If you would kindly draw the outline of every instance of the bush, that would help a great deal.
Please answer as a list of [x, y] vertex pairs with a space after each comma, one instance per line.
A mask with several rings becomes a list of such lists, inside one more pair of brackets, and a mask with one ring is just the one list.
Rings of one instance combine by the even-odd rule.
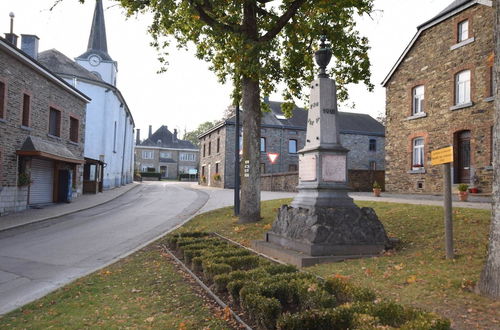
[[248, 280], [246, 279], [242, 279], [240, 280], [236, 280], [232, 281], [227, 284], [227, 290], [232, 299], [235, 304], [238, 304], [240, 301], [240, 290], [246, 285]]
[[140, 174], [142, 178], [149, 177], [158, 178], [158, 181], [162, 180], [161, 179], [161, 173], [153, 172], [142, 172], [138, 173]]
[[264, 269], [268, 274], [273, 275], [283, 273], [293, 273], [298, 272], [298, 269], [294, 266], [290, 265], [278, 264], [271, 264], [273, 265], [265, 266]]
[[216, 291], [223, 292], [227, 291], [227, 287], [230, 282], [238, 280], [256, 280], [268, 276], [268, 275], [262, 268], [258, 268], [250, 271], [237, 270], [232, 272], [228, 274], [223, 274], [214, 276], [213, 280], [215, 285]]
[[376, 298], [376, 294], [372, 290], [365, 288], [360, 288], [355, 286], [345, 278], [335, 277], [331, 277], [325, 281], [325, 290], [330, 293], [334, 295], [339, 304], [342, 304], [347, 302], [364, 301], [374, 301]]
[[244, 310], [248, 313], [250, 318], [256, 323], [258, 329], [274, 329], [276, 325], [276, 321], [281, 313], [281, 307], [280, 303], [277, 299], [265, 297], [258, 294], [247, 294], [242, 302], [242, 306]]
[[220, 274], [224, 274], [229, 273], [233, 270], [231, 266], [227, 264], [221, 263], [204, 263], [203, 266], [203, 271], [205, 276], [207, 280], [212, 281], [213, 281], [213, 277]]
[[356, 322], [355, 314], [349, 308], [338, 308], [334, 309], [310, 310], [292, 314], [284, 314], [277, 320], [277, 329], [296, 330], [301, 330], [305, 329], [312, 330], [321, 330], [344, 329], [353, 329]]
[[439, 316], [433, 313], [423, 313], [422, 315], [413, 320], [409, 321], [402, 325], [401, 329], [408, 330], [447, 330], [451, 328], [450, 321]]

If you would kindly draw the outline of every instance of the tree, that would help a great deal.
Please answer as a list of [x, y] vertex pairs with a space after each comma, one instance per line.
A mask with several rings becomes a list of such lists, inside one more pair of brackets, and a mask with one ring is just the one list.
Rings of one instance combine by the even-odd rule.
[[[149, 31], [154, 39], [153, 45], [162, 51], [175, 39], [178, 46], [187, 48], [189, 43], [195, 43], [197, 57], [211, 63], [211, 67], [222, 84], [229, 79], [234, 84], [233, 101], [241, 104], [243, 111], [243, 162], [249, 166], [249, 176], [242, 178], [240, 222], [252, 222], [260, 220], [260, 138], [261, 100], [263, 95], [271, 95], [279, 82], [287, 86], [283, 93], [285, 101], [283, 108], [285, 114], [291, 115], [294, 98], [303, 98], [303, 87], [308, 86], [314, 76], [314, 65], [312, 59], [313, 48], [320, 35], [325, 35], [332, 43], [333, 54], [336, 59], [332, 69], [339, 87], [339, 100], [345, 100], [347, 96], [345, 85], [362, 81], [371, 89], [370, 77], [370, 64], [367, 53], [369, 48], [367, 39], [360, 36], [356, 29], [355, 15], [369, 14], [372, 10], [373, 0], [284, 0], [280, 1], [263, 0], [116, 0], [127, 10], [128, 16], [148, 11], [153, 13], [153, 21]], [[166, 63], [165, 56], [161, 55], [160, 62]]]
[[198, 136], [212, 128], [216, 126], [217, 122], [217, 121], [208, 121], [201, 123], [195, 130], [184, 133], [183, 140], [187, 140], [194, 144], [195, 146], [199, 146], [199, 143]]
[[496, 23], [494, 28], [495, 32], [495, 44], [494, 79], [496, 88], [495, 93], [495, 102], [494, 106], [495, 110], [494, 120], [493, 155], [494, 181], [493, 179], [493, 207], [487, 259], [478, 284], [479, 293], [500, 301], [500, 149], [500, 78], [500, 5], [498, 5], [498, 1], [494, 1], [495, 15]]

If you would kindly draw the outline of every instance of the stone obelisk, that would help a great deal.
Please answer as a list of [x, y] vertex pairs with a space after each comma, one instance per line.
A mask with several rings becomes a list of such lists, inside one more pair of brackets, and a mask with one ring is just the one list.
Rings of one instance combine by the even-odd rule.
[[264, 253], [300, 266], [305, 266], [317, 263], [377, 255], [388, 245], [389, 241], [383, 226], [371, 208], [358, 208], [348, 194], [349, 188], [348, 183], [347, 160], [348, 150], [341, 145], [338, 118], [338, 113], [335, 81], [329, 78], [326, 72], [326, 68], [333, 54], [322, 36], [320, 48], [315, 54], [316, 61], [320, 68], [318, 77], [311, 83], [310, 103], [305, 147], [299, 151], [299, 178], [298, 193], [290, 206], [285, 205], [281, 207], [271, 230], [266, 235], [265, 241], [255, 242], [254, 247]]

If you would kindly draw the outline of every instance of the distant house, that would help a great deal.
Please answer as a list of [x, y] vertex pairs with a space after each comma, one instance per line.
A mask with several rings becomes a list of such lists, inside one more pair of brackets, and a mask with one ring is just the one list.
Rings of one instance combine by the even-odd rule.
[[192, 174], [197, 172], [199, 156], [198, 148], [188, 141], [179, 139], [175, 128], [173, 133], [169, 131], [167, 126], [162, 125], [158, 130], [152, 133], [152, 126], [149, 127], [149, 131], [148, 138], [140, 143], [140, 133], [138, 129], [135, 150], [135, 166], [137, 171], [142, 172], [155, 172], [161, 174], [161, 178], [168, 179], [177, 179], [180, 174]]
[[[261, 151], [260, 170], [261, 174], [292, 172], [298, 171], [298, 151], [304, 147], [305, 143], [307, 120], [307, 111], [297, 107], [293, 110], [293, 116], [288, 119], [281, 112], [281, 102], [267, 101], [271, 109], [270, 113], [263, 113], [261, 124]], [[343, 146], [350, 150], [348, 157], [348, 169], [352, 171], [383, 171], [385, 167], [384, 162], [384, 126], [373, 118], [366, 114], [339, 112], [340, 133]], [[200, 136], [200, 183], [212, 186], [218, 186], [228, 188], [234, 188], [235, 117], [231, 117], [217, 125]], [[278, 157], [274, 165], [269, 161], [268, 153], [277, 153]]]
[[86, 113], [84, 185], [84, 193], [94, 193], [113, 188], [132, 182], [133, 176], [134, 121], [130, 110], [120, 90], [116, 87], [117, 63], [108, 55], [102, 0], [97, 0], [86, 52], [76, 58], [76, 62], [54, 49], [41, 52], [38, 56], [40, 62], [78, 89], [90, 97], [92, 101], [88, 104]]
[[38, 37], [31, 35], [22, 35], [23, 50], [17, 48], [17, 36], [9, 32], [7, 39], [0, 38], [0, 215], [23, 210], [32, 205], [39, 205], [56, 202], [65, 202], [70, 198], [82, 194], [82, 178], [84, 159], [85, 108], [90, 98], [72, 86], [42, 65], [36, 59], [38, 44]]
[[433, 18], [419, 26], [417, 32], [383, 82], [386, 92], [386, 167], [386, 189], [394, 192], [425, 193], [442, 192], [442, 166], [432, 166], [431, 151], [448, 146], [454, 146], [453, 182], [473, 185], [485, 192], [491, 191], [493, 174], [492, 168], [493, 96], [494, 24], [494, 12], [491, 1], [456, 0]]

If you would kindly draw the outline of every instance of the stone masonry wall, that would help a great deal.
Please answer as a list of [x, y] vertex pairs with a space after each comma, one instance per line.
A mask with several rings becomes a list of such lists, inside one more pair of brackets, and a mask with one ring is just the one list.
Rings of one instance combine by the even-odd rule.
[[[201, 184], [219, 187], [223, 187], [226, 180], [227, 172], [226, 168], [227, 164], [225, 161], [225, 148], [227, 147], [226, 130], [227, 126], [223, 126], [217, 130], [203, 137], [200, 141], [200, 160], [199, 179]], [[214, 176], [216, 173], [216, 167], [218, 167], [218, 173], [221, 177], [221, 181], [214, 180]], [[206, 177], [206, 181], [203, 181], [202, 175]], [[217, 141], [219, 141], [219, 147], [217, 150]], [[203, 149], [205, 146], [205, 153], [203, 153]], [[233, 146], [231, 150], [235, 150]], [[234, 133], [234, 125], [233, 128]]]
[[[6, 85], [4, 117], [0, 119], [0, 189], [2, 189], [2, 197], [6, 194], [10, 196], [15, 195], [12, 191], [18, 189], [17, 196], [20, 201], [26, 201], [27, 189], [16, 187], [18, 172], [18, 167], [20, 163], [29, 165], [28, 157], [18, 160], [16, 153], [28, 136], [36, 136], [55, 144], [59, 144], [66, 147], [77, 157], [83, 159], [83, 152], [85, 129], [85, 115], [86, 103], [25, 64], [20, 62], [9, 54], [0, 50], [0, 81]], [[48, 135], [50, 106], [61, 111], [60, 137], [53, 137]], [[30, 114], [28, 127], [21, 126], [23, 94], [31, 95]], [[69, 140], [70, 115], [79, 120], [79, 142], [75, 143]], [[79, 164], [77, 170], [76, 190], [81, 194], [82, 188], [82, 170]], [[19, 210], [19, 206], [12, 202], [9, 210]], [[4, 202], [4, 211], [8, 208]], [[13, 201], [11, 197], [8, 197], [9, 201]], [[4, 212], [0, 208], [0, 213]]]
[[[385, 170], [385, 154], [384, 150], [385, 138], [380, 136], [375, 136], [352, 134], [341, 134], [340, 136], [342, 145], [346, 148], [350, 150], [348, 154], [348, 169], [363, 170], [370, 170], [370, 162], [374, 161], [376, 165], [376, 170]], [[374, 139], [376, 142], [376, 151], [369, 151], [369, 143], [370, 139]]]
[[[493, 44], [493, 8], [483, 5], [475, 5], [423, 32], [386, 85], [386, 113], [387, 117], [386, 132], [386, 187], [388, 191], [415, 193], [436, 193], [442, 191], [442, 166], [430, 166], [430, 151], [453, 144], [456, 133], [463, 130], [471, 130], [471, 172], [475, 172], [479, 179], [479, 188], [483, 191], [491, 191], [492, 178], [491, 157], [491, 128], [493, 124], [493, 104], [489, 91], [489, 69], [492, 64]], [[454, 110], [449, 109], [454, 105], [454, 84], [455, 74], [466, 69], [471, 71], [471, 94], [472, 106]], [[412, 109], [412, 88], [421, 84], [425, 85], [425, 97], [424, 106], [426, 117], [410, 118]], [[425, 157], [424, 168], [417, 171], [412, 170], [412, 140], [417, 137], [423, 137], [425, 142]], [[455, 49], [450, 49], [456, 42], [457, 24], [465, 19], [469, 19], [469, 32], [474, 41]]]

